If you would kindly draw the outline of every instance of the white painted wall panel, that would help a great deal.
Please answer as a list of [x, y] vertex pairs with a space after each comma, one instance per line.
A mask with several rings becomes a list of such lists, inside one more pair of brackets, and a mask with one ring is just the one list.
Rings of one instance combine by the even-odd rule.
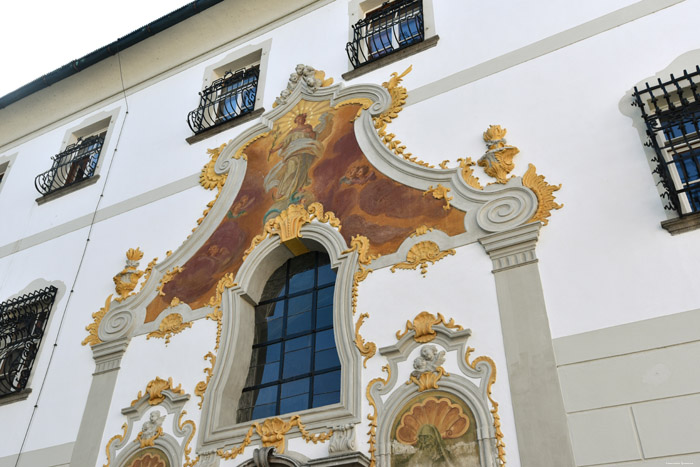
[[643, 452], [646, 457], [650, 458], [700, 452], [700, 394], [650, 402], [636, 405], [632, 408]]
[[572, 414], [568, 418], [576, 463], [580, 466], [596, 465], [629, 461], [641, 459], [638, 443], [631, 412], [629, 407], [616, 407], [608, 409], [604, 409]]

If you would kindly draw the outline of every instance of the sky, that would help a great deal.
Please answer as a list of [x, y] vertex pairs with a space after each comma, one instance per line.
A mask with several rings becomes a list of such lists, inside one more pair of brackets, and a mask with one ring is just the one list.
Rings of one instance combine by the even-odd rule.
[[3, 0], [0, 18], [0, 92], [1, 97], [39, 77], [116, 40], [121, 37], [188, 3], [193, 0]]

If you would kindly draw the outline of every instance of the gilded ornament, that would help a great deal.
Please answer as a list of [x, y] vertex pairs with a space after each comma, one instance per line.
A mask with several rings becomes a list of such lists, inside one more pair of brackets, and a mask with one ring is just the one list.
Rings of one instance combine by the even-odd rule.
[[183, 423], [182, 418], [188, 413], [183, 409], [178, 419], [178, 427], [180, 431], [183, 431], [186, 425], [190, 425], [193, 428], [184, 446], [185, 464], [184, 462], [183, 467], [192, 467], [197, 464], [199, 460], [199, 455], [195, 459], [191, 459], [190, 455], [192, 450], [190, 444], [196, 432], [196, 426], [194, 420], [188, 420]]
[[107, 462], [106, 464], [103, 464], [103, 467], [110, 467], [111, 459], [110, 448], [113, 442], [117, 441], [119, 443], [123, 441], [127, 434], [128, 424], [124, 423], [122, 426], [123, 434], [118, 434], [112, 437], [108, 442], [105, 449], [106, 452]]
[[483, 186], [479, 183], [479, 178], [475, 176], [472, 167], [476, 165], [476, 163], [472, 161], [471, 157], [463, 158], [458, 159], [460, 169], [463, 180], [470, 186], [479, 190], [483, 190]]
[[200, 397], [200, 401], [198, 403], [200, 410], [202, 407], [205, 393], [211, 378], [213, 375], [213, 370], [216, 360], [216, 356], [213, 352], [209, 352], [204, 356], [204, 360], [209, 360], [211, 364], [211, 367], [206, 367], [203, 371], [206, 375], [206, 379], [197, 383], [194, 392], [196, 396]]
[[448, 210], [451, 208], [450, 201], [454, 198], [447, 195], [450, 189], [445, 187], [439, 184], [434, 189], [431, 185], [424, 193], [423, 191], [423, 196], [426, 196], [428, 194], [432, 194], [433, 198], [438, 199], [436, 200], [444, 199], [446, 204], [443, 207], [444, 210]]
[[459, 331], [463, 330], [463, 327], [454, 323], [454, 319], [446, 320], [441, 313], [437, 313], [437, 317], [428, 311], [422, 311], [414, 318], [413, 322], [407, 320], [404, 332], [396, 331], [396, 339], [400, 339], [410, 331], [414, 331], [414, 341], [421, 343], [426, 343], [432, 341], [437, 335], [436, 331], [431, 327], [442, 323], [446, 328], [455, 329]]
[[298, 427], [303, 438], [307, 443], [311, 442], [315, 444], [319, 442], [324, 442], [332, 436], [333, 431], [313, 435], [308, 432], [301, 420], [299, 415], [293, 415], [287, 423], [282, 419], [278, 417], [274, 417], [267, 419], [261, 424], [257, 422], [253, 423], [249, 429], [242, 443], [228, 451], [221, 449], [217, 450], [217, 454], [222, 458], [226, 460], [232, 459], [242, 453], [246, 446], [250, 444], [253, 433], [256, 432], [260, 438], [264, 447], [272, 446], [281, 454], [285, 452], [286, 435], [294, 426]]
[[[161, 322], [157, 331], [153, 331], [147, 334], [147, 340], [152, 337], [157, 338], [164, 338], [166, 345], [170, 343], [170, 340], [173, 335], [178, 334], [188, 328], [191, 328], [193, 323], [189, 322], [183, 323], [183, 317], [178, 313], [173, 313], [166, 316]], [[179, 299], [174, 298], [173, 301], [177, 300], [179, 304]], [[170, 306], [173, 306], [172, 302]]]
[[181, 273], [184, 269], [183, 267], [177, 266], [170, 269], [172, 270], [167, 271], [161, 279], [158, 289], [159, 295], [165, 296], [163, 289], [164, 286], [174, 278], [176, 274]]
[[417, 441], [420, 427], [430, 425], [436, 428], [442, 439], [453, 439], [458, 438], [466, 433], [470, 425], [469, 419], [460, 406], [446, 398], [428, 397], [426, 399], [413, 405], [407, 414], [403, 415], [396, 432], [396, 436], [399, 442], [409, 445], [415, 445]]
[[442, 251], [436, 243], [431, 241], [422, 241], [412, 246], [407, 253], [406, 262], [399, 263], [391, 267], [392, 274], [397, 269], [411, 269], [416, 270], [420, 265], [420, 271], [424, 278], [427, 272], [428, 263], [434, 264], [448, 255], [453, 255], [457, 252], [453, 249]]
[[471, 354], [475, 349], [471, 347], [468, 347], [465, 356], [465, 361], [468, 366], [475, 370], [478, 363], [485, 361], [491, 368], [491, 372], [487, 387], [487, 395], [492, 407], [491, 413], [493, 417], [496, 440], [496, 445], [498, 453], [498, 458], [502, 466], [506, 466], [505, 444], [503, 440], [504, 436], [501, 430], [501, 426], [500, 417], [498, 413], [499, 404], [492, 398], [492, 387], [496, 380], [497, 372], [495, 362], [489, 357], [485, 356], [481, 356], [469, 363], [469, 358]]
[[247, 156], [244, 151], [252, 144], [256, 141], [269, 135], [270, 131], [257, 135], [249, 140], [238, 148], [232, 157], [232, 158], [237, 160], [239, 159], [248, 160]]
[[444, 170], [448, 169], [447, 164], [451, 161], [447, 160], [443, 160], [443, 161], [439, 163], [439, 167]]
[[140, 293], [141, 291], [149, 279], [151, 275], [153, 269], [158, 259], [156, 256], [147, 266], [145, 270], [144, 279], [139, 290]]
[[355, 116], [350, 122], [354, 122], [361, 114], [363, 110], [367, 110], [372, 104], [372, 100], [367, 98], [354, 98], [352, 99], [348, 99], [337, 104], [332, 108], [337, 109], [344, 106], [360, 104], [362, 106], [358, 110]]
[[110, 296], [106, 299], [104, 307], [92, 314], [93, 322], [84, 328], [88, 331], [88, 335], [81, 343], [83, 346], [89, 344], [90, 346], [103, 342], [99, 339], [98, 332], [99, 326], [102, 320], [109, 310], [111, 305], [112, 295], [108, 295]]
[[149, 437], [144, 437], [143, 431], [139, 432], [134, 442], [140, 442], [140, 447], [143, 448], [155, 445], [155, 440], [163, 434], [163, 430], [162, 427], [157, 427], [155, 433]]
[[551, 185], [546, 182], [544, 175], [537, 175], [535, 165], [529, 164], [528, 169], [522, 178], [523, 185], [531, 189], [535, 194], [538, 200], [538, 206], [537, 210], [533, 216], [528, 222], [542, 221], [543, 225], [548, 225], [548, 219], [553, 209], [557, 210], [562, 208], [564, 204], [559, 204], [554, 201], [555, 199], [553, 192], [560, 190], [562, 185]]
[[377, 418], [377, 407], [374, 398], [372, 397], [370, 389], [376, 383], [380, 383], [386, 387], [391, 376], [391, 370], [388, 364], [382, 367], [382, 371], [386, 372], [387, 374], [386, 378], [377, 377], [371, 380], [368, 384], [366, 390], [366, 395], [369, 405], [373, 408], [373, 413], [367, 415], [369, 422], [369, 430], [367, 433], [369, 436], [369, 444], [370, 462], [369, 467], [376, 467], [376, 440]]
[[421, 348], [420, 355], [413, 362], [414, 370], [405, 384], [409, 385], [414, 382], [418, 387], [418, 391], [422, 392], [428, 389], [439, 389], [438, 382], [443, 376], [450, 376], [441, 365], [445, 362], [445, 351], [438, 351], [437, 347], [433, 345], [426, 345]]
[[400, 76], [397, 72], [392, 73], [389, 81], [381, 84], [388, 90], [391, 97], [391, 105], [385, 112], [374, 118], [374, 125], [382, 141], [394, 154], [418, 165], [425, 167], [433, 168], [433, 166], [425, 162], [418, 159], [410, 153], [406, 152], [406, 145], [401, 145], [401, 141], [395, 139], [395, 135], [392, 133], [387, 134], [387, 126], [393, 119], [397, 118], [398, 113], [402, 111], [406, 101], [408, 93], [405, 87], [399, 86], [405, 76], [413, 69], [410, 65]]
[[[148, 401], [149, 405], [154, 406], [162, 403], [165, 399], [165, 395], [161, 394], [165, 390], [169, 390], [176, 394], [186, 394], [179, 384], [177, 387], [175, 387], [171, 376], [167, 381], [157, 376], [155, 379], [150, 381], [147, 385], [145, 391], [149, 397]], [[133, 407], [144, 395], [140, 390], [137, 396], [131, 403]]]
[[136, 287], [140, 279], [144, 272], [137, 269], [140, 261], [143, 257], [144, 253], [138, 248], [135, 249], [131, 248], [126, 253], [127, 261], [124, 269], [113, 277], [116, 292], [119, 296], [114, 299], [119, 302], [120, 302], [127, 298]]
[[430, 228], [425, 225], [420, 225], [415, 231], [415, 232], [410, 235], [411, 238], [427, 234], [429, 232], [434, 230], [434, 228], [430, 227]]
[[243, 260], [268, 236], [277, 235], [280, 237], [280, 241], [296, 254], [301, 254], [306, 247], [299, 240], [302, 236], [300, 231], [303, 226], [315, 219], [320, 222], [327, 223], [339, 230], [341, 227], [340, 222], [332, 212], [325, 212], [321, 203], [315, 202], [307, 208], [302, 204], [293, 204], [283, 211], [276, 217], [267, 221], [263, 229], [263, 233], [253, 238], [251, 245], [244, 253]]
[[479, 166], [484, 167], [484, 171], [490, 176], [496, 179], [496, 183], [504, 184], [507, 183], [507, 176], [514, 168], [513, 158], [519, 153], [519, 149], [515, 147], [507, 145], [505, 137], [507, 130], [497, 125], [491, 125], [486, 132], [483, 133], [483, 138], [487, 146], [487, 151], [478, 161]]
[[366, 368], [366, 364], [368, 359], [372, 358], [376, 353], [377, 347], [375, 343], [371, 342], [366, 342], [359, 333], [359, 330], [363, 323], [365, 319], [369, 317], [369, 313], [361, 313], [355, 325], [355, 338], [354, 342], [359, 351], [364, 358], [363, 363], [363, 367]]
[[215, 171], [215, 165], [221, 153], [226, 146], [226, 142], [217, 148], [206, 150], [210, 157], [210, 160], [203, 168], [200, 175], [200, 185], [208, 190], [221, 189], [226, 181], [227, 174], [217, 174]]

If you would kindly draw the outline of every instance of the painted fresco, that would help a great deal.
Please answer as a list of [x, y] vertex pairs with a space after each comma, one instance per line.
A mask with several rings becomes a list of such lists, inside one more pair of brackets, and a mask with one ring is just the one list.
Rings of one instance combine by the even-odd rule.
[[243, 252], [249, 247], [254, 236], [261, 233], [265, 222], [277, 215], [291, 204], [320, 202], [327, 211], [332, 211], [341, 221], [341, 233], [349, 245], [352, 236], [360, 234], [369, 238], [372, 254], [390, 255], [419, 226], [424, 225], [441, 230], [452, 236], [464, 232], [464, 212], [452, 208], [446, 211], [443, 202], [392, 180], [373, 167], [362, 153], [355, 138], [353, 123], [361, 104], [350, 104], [331, 109], [329, 102], [311, 102], [302, 100], [289, 112], [278, 120], [268, 134], [254, 141], [244, 150], [247, 157], [247, 173], [240, 190], [223, 220], [209, 239], [184, 266], [183, 270], [163, 287], [164, 296], [159, 296], [148, 306], [146, 322], [153, 321], [175, 296], [195, 309], [204, 306], [214, 293], [216, 283], [224, 274], [237, 271], [242, 262]]
[[424, 392], [409, 400], [400, 411], [392, 426], [391, 435], [391, 467], [421, 467], [425, 466], [442, 467], [480, 467], [476, 423], [472, 412], [464, 402], [451, 394], [439, 391]]
[[124, 464], [127, 467], [170, 467], [170, 464], [165, 454], [160, 450], [152, 448], [148, 448], [133, 455], [129, 461]]

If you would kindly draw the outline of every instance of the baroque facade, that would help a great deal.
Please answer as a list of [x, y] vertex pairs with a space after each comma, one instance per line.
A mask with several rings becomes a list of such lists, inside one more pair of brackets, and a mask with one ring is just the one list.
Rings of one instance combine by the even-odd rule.
[[262, 0], [213, 0], [193, 3], [0, 99], [0, 211], [6, 215], [0, 234], [0, 413], [3, 423], [0, 466], [195, 467], [232, 466], [645, 466], [699, 462], [700, 382], [697, 369], [700, 293], [689, 270], [700, 258], [700, 136], [700, 42], [696, 33], [697, 3], [681, 0], [594, 1], [575, 6], [540, 0], [538, 8], [442, 0]]

